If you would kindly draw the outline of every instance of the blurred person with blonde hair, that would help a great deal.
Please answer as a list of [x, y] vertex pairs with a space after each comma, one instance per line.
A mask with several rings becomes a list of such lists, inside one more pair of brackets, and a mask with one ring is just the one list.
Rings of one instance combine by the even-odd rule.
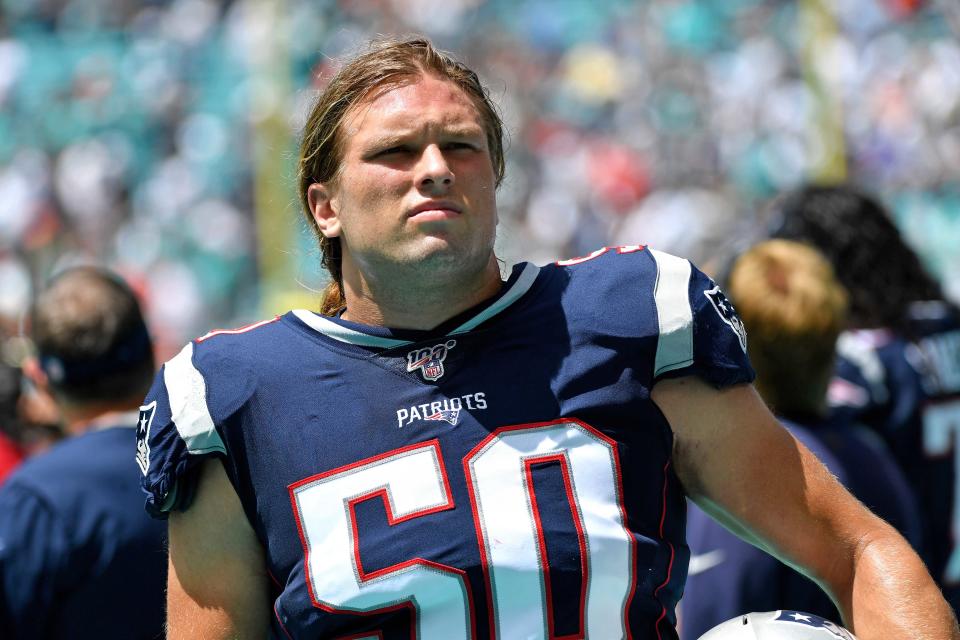
[[[753, 247], [734, 260], [727, 289], [750, 336], [748, 352], [757, 373], [756, 389], [794, 436], [816, 454], [858, 499], [901, 532], [913, 545], [919, 544], [919, 514], [903, 475], [881, 442], [872, 433], [859, 426], [828, 417], [827, 390], [834, 373], [837, 338], [847, 323], [848, 297], [825, 258], [807, 245], [783, 240], [769, 240]], [[682, 609], [682, 639], [693, 640], [717, 624], [744, 612], [783, 609], [799, 610], [839, 622], [840, 616], [830, 599], [809, 578], [734, 535], [691, 503], [688, 521], [688, 541], [692, 555]]]

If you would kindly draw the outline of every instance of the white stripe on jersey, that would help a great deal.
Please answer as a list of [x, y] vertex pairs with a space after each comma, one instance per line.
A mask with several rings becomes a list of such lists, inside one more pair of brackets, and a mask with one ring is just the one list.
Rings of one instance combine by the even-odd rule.
[[[342, 326], [324, 317], [307, 310], [300, 309], [292, 311], [294, 315], [309, 327], [338, 341], [361, 346], [387, 348], [394, 348], [413, 343], [408, 340], [400, 340], [371, 335]], [[513, 304], [531, 288], [539, 273], [539, 267], [531, 264], [526, 264], [517, 280], [501, 298], [469, 320], [452, 331], [447, 335], [453, 335], [468, 332]]]
[[659, 327], [659, 333], [654, 370], [655, 376], [665, 372], [689, 366], [693, 361], [693, 345], [692, 312], [688, 292], [691, 273], [691, 266], [688, 261], [656, 250], [649, 250], [657, 265], [657, 278], [654, 295]]
[[315, 330], [341, 342], [363, 346], [389, 348], [411, 344], [410, 341], [400, 340], [371, 335], [344, 327], [324, 317], [307, 310], [299, 309], [293, 310], [293, 314], [308, 326]]
[[164, 381], [169, 399], [172, 419], [190, 454], [202, 454], [216, 451], [226, 453], [225, 447], [215, 427], [206, 403], [206, 386], [203, 376], [192, 364], [193, 342], [186, 345], [176, 356], [164, 365]]
[[489, 307], [482, 311], [473, 318], [452, 331], [451, 334], [460, 334], [471, 330], [511, 305], [531, 288], [539, 273], [539, 267], [529, 263], [524, 266], [522, 273], [511, 287], [502, 297]]

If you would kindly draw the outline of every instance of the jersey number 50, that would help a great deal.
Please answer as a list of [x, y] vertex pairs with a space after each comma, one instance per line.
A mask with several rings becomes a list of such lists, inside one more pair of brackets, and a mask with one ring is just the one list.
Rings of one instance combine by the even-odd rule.
[[[490, 601], [490, 626], [498, 638], [554, 637], [549, 575], [540, 509], [533, 487], [531, 465], [552, 461], [559, 462], [579, 541], [583, 576], [580, 603], [580, 637], [627, 637], [625, 615], [631, 592], [633, 559], [632, 538], [625, 526], [617, 451], [614, 442], [587, 425], [574, 420], [505, 427], [494, 432], [464, 457], [463, 466]], [[289, 488], [305, 551], [307, 583], [315, 606], [328, 611], [372, 614], [411, 606], [415, 610], [413, 635], [422, 639], [467, 639], [475, 634], [471, 589], [462, 570], [417, 557], [377, 571], [365, 572], [360, 556], [354, 505], [378, 495], [384, 502], [390, 525], [454, 507], [450, 486], [437, 439], [391, 452], [303, 480]]]

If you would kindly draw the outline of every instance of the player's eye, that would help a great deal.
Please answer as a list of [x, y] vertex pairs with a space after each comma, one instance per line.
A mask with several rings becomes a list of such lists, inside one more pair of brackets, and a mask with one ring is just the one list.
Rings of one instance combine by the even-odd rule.
[[468, 142], [462, 141], [451, 141], [444, 144], [443, 147], [446, 150], [454, 151], [463, 150], [475, 150], [477, 147], [473, 144]]
[[403, 154], [411, 152], [411, 148], [406, 145], [396, 145], [384, 149], [379, 151], [375, 155], [375, 157], [383, 157], [387, 156]]

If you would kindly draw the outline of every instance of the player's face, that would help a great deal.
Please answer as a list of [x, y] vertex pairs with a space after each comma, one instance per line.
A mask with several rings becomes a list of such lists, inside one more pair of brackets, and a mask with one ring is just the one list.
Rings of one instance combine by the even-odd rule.
[[341, 133], [344, 144], [341, 172], [333, 183], [319, 186], [323, 194], [314, 208], [315, 218], [326, 236], [340, 238], [345, 277], [353, 267], [368, 275], [383, 267], [410, 265], [435, 271], [483, 270], [491, 263], [496, 224], [495, 176], [480, 115], [471, 100], [452, 83], [428, 75], [411, 84], [394, 89], [354, 107], [346, 118]]

